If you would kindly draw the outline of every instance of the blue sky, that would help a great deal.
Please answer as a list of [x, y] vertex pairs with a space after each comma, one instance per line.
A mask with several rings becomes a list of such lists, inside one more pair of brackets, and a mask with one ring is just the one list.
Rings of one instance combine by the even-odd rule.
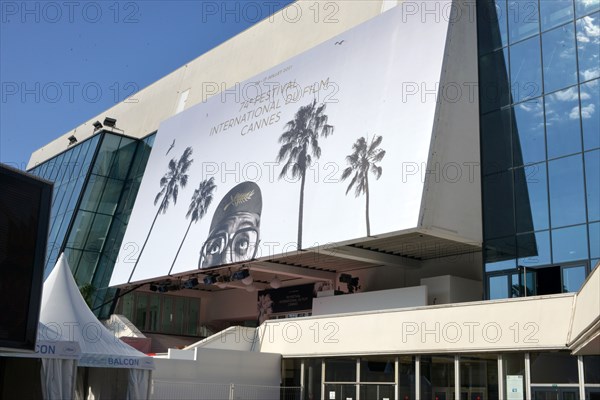
[[24, 169], [32, 152], [81, 123], [115, 104], [235, 35], [288, 4], [290, 0], [254, 1], [165, 1], [142, 0], [138, 1], [0, 1], [0, 162]]

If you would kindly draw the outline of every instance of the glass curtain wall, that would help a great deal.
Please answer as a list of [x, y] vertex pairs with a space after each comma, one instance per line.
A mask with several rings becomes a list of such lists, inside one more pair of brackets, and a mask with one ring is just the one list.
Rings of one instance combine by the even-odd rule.
[[107, 287], [149, 155], [154, 138], [153, 134], [142, 141], [106, 132], [101, 132], [34, 168], [29, 172], [55, 183], [52, 206], [48, 248], [45, 267], [45, 278], [50, 274], [60, 253], [64, 251], [78, 286], [91, 285], [92, 291], [91, 306], [98, 315], [106, 317], [110, 314], [110, 301], [116, 291]]
[[68, 228], [70, 224], [87, 177], [99, 143], [100, 135], [95, 135], [51, 159], [29, 170], [30, 173], [54, 183], [54, 187], [50, 220], [50, 224], [44, 272], [44, 278], [49, 275], [57, 260]]
[[477, 0], [480, 97], [480, 118], [484, 247], [484, 262], [488, 299], [577, 291], [590, 271], [600, 260], [600, 67], [600, 1], [594, 0]]

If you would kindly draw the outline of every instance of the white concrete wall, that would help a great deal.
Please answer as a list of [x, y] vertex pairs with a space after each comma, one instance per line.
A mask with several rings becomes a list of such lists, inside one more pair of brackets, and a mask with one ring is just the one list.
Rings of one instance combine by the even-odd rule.
[[574, 294], [556, 295], [467, 303], [453, 305], [421, 307], [398, 310], [292, 319], [287, 321], [268, 321], [259, 327], [257, 350], [278, 353], [290, 357], [374, 354], [400, 354], [519, 351], [533, 351], [558, 349], [566, 350]]
[[[479, 142], [479, 115], [477, 85], [478, 79], [477, 40], [474, 2], [467, 0], [454, 0], [457, 12], [450, 20], [445, 56], [438, 97], [439, 104], [437, 109], [429, 158], [427, 167], [419, 166], [420, 176], [425, 179], [419, 226], [429, 233], [454, 240], [480, 245], [482, 241]], [[418, 95], [428, 95], [422, 87]]]
[[163, 359], [155, 358], [155, 364], [156, 368], [153, 372], [152, 379], [162, 381], [225, 384], [235, 383], [246, 385], [260, 385], [275, 386], [280, 384], [280, 355], [276, 354], [234, 351], [230, 350], [198, 349], [198, 360]]
[[369, 311], [387, 310], [408, 307], [427, 306], [427, 286], [413, 287], [367, 292], [324, 297], [314, 298], [312, 312], [313, 316]]
[[[140, 91], [124, 101], [84, 122], [33, 153], [28, 164], [28, 169], [67, 149], [68, 136], [75, 135], [80, 142], [93, 134], [93, 122], [97, 120], [101, 122], [108, 116], [117, 119], [117, 126], [131, 137], [143, 137], [157, 130], [161, 122], [175, 114], [179, 101], [180, 94], [190, 89], [185, 109], [202, 101], [205, 97], [215, 93], [214, 88], [229, 88], [282, 62], [302, 52], [381, 13], [383, 0], [332, 1], [328, 0], [300, 0], [288, 7], [290, 11], [282, 10], [208, 52]], [[314, 18], [315, 3], [319, 3], [319, 18]]]
[[477, 301], [482, 299], [482, 286], [481, 282], [448, 275], [421, 279], [421, 285], [425, 285], [428, 290], [428, 305], [441, 304], [447, 304], [472, 301]]

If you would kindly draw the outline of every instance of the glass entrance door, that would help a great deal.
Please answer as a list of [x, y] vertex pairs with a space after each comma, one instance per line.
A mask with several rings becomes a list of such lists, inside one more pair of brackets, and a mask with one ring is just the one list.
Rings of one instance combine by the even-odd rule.
[[532, 387], [532, 396], [533, 400], [579, 400], [579, 388], [550, 387], [544, 387], [540, 388]]

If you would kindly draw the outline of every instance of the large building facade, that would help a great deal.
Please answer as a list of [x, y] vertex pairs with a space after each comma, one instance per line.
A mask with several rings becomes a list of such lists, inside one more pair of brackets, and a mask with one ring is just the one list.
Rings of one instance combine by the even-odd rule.
[[[134, 95], [138, 102], [122, 102], [33, 153], [29, 167], [34, 174], [56, 183], [45, 275], [64, 251], [78, 284], [89, 286], [91, 307], [103, 318], [116, 311], [127, 316], [142, 332], [188, 343], [208, 337], [194, 347], [282, 354], [282, 386], [299, 387], [301, 399], [597, 399], [600, 394], [599, 270], [600, 250], [600, 2], [592, 0], [510, 0], [413, 2], [388, 0], [324, 3], [297, 2]], [[210, 182], [203, 174], [169, 204], [158, 182], [179, 171], [229, 163], [217, 139], [224, 135], [216, 130], [197, 140], [203, 121], [227, 108], [262, 102], [245, 98], [240, 88], [264, 76], [275, 77], [303, 69], [331, 74], [316, 82], [340, 83], [339, 104], [310, 95], [327, 110], [334, 135], [321, 126], [323, 154], [351, 127], [334, 121], [341, 114], [350, 121], [369, 120], [374, 132], [364, 132], [374, 168], [366, 171], [374, 195], [357, 190], [356, 210], [329, 195], [332, 186], [316, 180], [304, 191], [305, 171], [285, 184], [262, 181], [249, 169], [228, 166], [213, 174], [218, 196], [202, 206], [199, 194]], [[259, 242], [257, 227], [246, 227], [231, 235], [212, 236], [219, 206], [256, 212], [255, 189], [228, 193], [245, 180], [261, 184], [263, 204], [288, 203], [285, 193], [302, 189], [300, 211], [304, 203], [304, 232], [288, 240], [284, 230], [269, 237], [269, 216], [263, 209]], [[258, 143], [246, 142], [233, 159], [247, 166], [262, 162]], [[312, 18], [295, 18], [317, 7], [333, 7], [335, 24]], [[342, 157], [335, 176], [336, 187], [350, 188], [343, 172], [353, 164]], [[194, 144], [195, 166], [186, 166], [182, 142]], [[360, 96], [368, 105], [343, 114], [335, 112]], [[331, 70], [318, 65], [344, 46], [353, 52], [337, 55]], [[231, 258], [209, 266], [210, 255], [230, 252]], [[117, 128], [92, 126], [107, 117], [117, 119]], [[282, 214], [271, 217], [285, 227], [297, 224]], [[352, 137], [345, 150], [360, 150], [361, 142]], [[234, 258], [249, 245], [254, 250], [249, 258]], [[390, 192], [372, 188], [385, 183], [391, 175]], [[336, 221], [336, 211], [355, 210]], [[273, 169], [286, 163], [281, 156]], [[234, 121], [218, 129], [233, 129]], [[280, 122], [275, 116], [264, 125]]]

